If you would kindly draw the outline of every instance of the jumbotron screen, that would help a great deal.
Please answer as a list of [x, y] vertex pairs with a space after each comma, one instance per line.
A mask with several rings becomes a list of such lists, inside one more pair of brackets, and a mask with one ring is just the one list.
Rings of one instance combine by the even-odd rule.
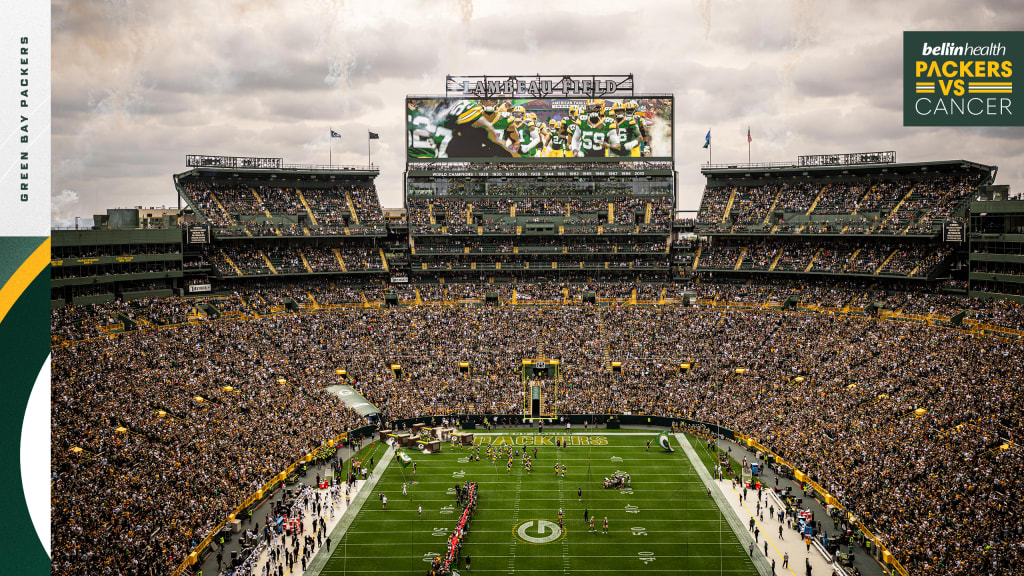
[[598, 158], [613, 158], [621, 161], [648, 159], [668, 160], [672, 158], [672, 97], [642, 98], [579, 99], [540, 98], [536, 99], [490, 99], [407, 98], [407, 146], [409, 160], [429, 159], [488, 160], [510, 158], [548, 159], [557, 158], [589, 161]]

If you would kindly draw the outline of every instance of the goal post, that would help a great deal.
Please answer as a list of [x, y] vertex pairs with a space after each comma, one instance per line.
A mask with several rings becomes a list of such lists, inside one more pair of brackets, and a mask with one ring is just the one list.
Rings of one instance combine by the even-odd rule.
[[560, 374], [560, 361], [556, 359], [523, 359], [521, 365], [521, 378], [524, 389], [523, 399], [523, 419], [553, 419], [557, 417], [557, 390]]

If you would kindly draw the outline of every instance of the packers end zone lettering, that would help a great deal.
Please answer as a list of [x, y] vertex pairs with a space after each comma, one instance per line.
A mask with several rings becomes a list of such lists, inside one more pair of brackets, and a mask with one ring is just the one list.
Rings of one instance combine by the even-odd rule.
[[517, 436], [475, 436], [474, 441], [475, 445], [481, 445], [500, 446], [504, 445], [513, 446], [556, 446], [556, 440], [576, 446], [603, 445], [608, 445], [607, 436], [593, 436], [519, 435]]
[[1017, 113], [1013, 87], [1015, 61], [1024, 50], [1024, 32], [904, 32], [904, 126], [1024, 126], [1024, 115]]

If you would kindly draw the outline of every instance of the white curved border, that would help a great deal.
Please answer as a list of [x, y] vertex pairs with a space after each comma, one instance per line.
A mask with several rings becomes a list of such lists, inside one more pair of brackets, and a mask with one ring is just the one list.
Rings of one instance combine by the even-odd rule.
[[52, 558], [51, 549], [51, 486], [50, 477], [51, 435], [51, 416], [50, 412], [51, 400], [51, 358], [48, 356], [35, 381], [26, 409], [21, 433], [20, 450], [20, 462], [24, 495], [35, 530], [48, 555]]

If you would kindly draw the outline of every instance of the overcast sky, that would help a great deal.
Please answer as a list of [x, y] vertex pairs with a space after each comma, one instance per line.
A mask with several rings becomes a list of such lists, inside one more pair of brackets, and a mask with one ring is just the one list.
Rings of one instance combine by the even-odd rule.
[[445, 74], [634, 74], [637, 91], [676, 94], [675, 143], [681, 209], [696, 209], [704, 183], [698, 166], [707, 159], [703, 136], [711, 128], [715, 162], [746, 161], [746, 127], [752, 128], [754, 161], [791, 161], [801, 154], [895, 150], [899, 161], [967, 159], [1000, 166], [998, 181], [1024, 192], [1024, 128], [903, 128], [902, 123], [902, 31], [907, 30], [1024, 30], [1024, 3], [1018, 0], [917, 2], [792, 0], [728, 2], [720, 0], [601, 1], [369, 0], [168, 2], [57, 0], [53, 1], [53, 225], [67, 225], [111, 207], [177, 205], [171, 175], [183, 171], [186, 153], [281, 157], [291, 163], [328, 163], [329, 126], [344, 136], [333, 144], [334, 163], [367, 164], [366, 130], [379, 132], [372, 159], [382, 170], [377, 184], [385, 207], [400, 207], [405, 156], [404, 95], [443, 92]]

